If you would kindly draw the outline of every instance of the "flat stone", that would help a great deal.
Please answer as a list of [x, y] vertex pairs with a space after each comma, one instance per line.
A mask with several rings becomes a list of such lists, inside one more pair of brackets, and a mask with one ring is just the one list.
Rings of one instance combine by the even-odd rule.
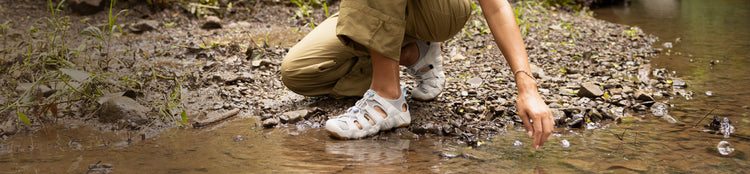
[[552, 108], [562, 108], [563, 106], [558, 103], [554, 102], [551, 103], [547, 105], [549, 106], [547, 107]]
[[277, 118], [269, 118], [267, 119], [266, 119], [262, 121], [262, 125], [266, 128], [271, 128], [279, 124], [279, 119]]
[[565, 112], [559, 109], [551, 109], [551, 111], [553, 118], [558, 125], [560, 125], [564, 124], [565, 116], [566, 118]]
[[213, 16], [209, 16], [205, 18], [204, 21], [203, 25], [200, 27], [203, 29], [209, 30], [214, 29], [222, 28], [221, 21], [222, 20], [217, 17]]
[[80, 15], [88, 15], [96, 13], [104, 9], [104, 4], [102, 0], [71, 0], [67, 1], [68, 6], [72, 9], [74, 13], [76, 13]]
[[664, 103], [660, 102], [656, 102], [650, 107], [651, 113], [655, 116], [660, 117], [664, 116], [668, 114], [668, 105]]
[[622, 91], [622, 93], [630, 94], [631, 93], [634, 91], [631, 87], [627, 86], [623, 86]]
[[574, 96], [576, 95], [574, 91], [575, 90], [573, 90], [569, 88], [562, 87], [557, 90], [559, 90], [559, 94], [565, 96]]
[[295, 111], [291, 111], [283, 113], [279, 116], [280, 120], [284, 123], [288, 123], [293, 124], [299, 121], [303, 118], [307, 117], [307, 116], [309, 112], [308, 110], [299, 110]]
[[609, 89], [609, 90], [611, 94], [612, 95], [616, 95], [622, 93], [623, 89], [622, 91], [622, 88], [611, 88], [613, 89]]
[[582, 83], [578, 92], [578, 96], [582, 97], [586, 97], [593, 98], [602, 96], [604, 94], [600, 87], [592, 82], [585, 82], [587, 83]]
[[651, 72], [651, 68], [650, 64], [643, 64], [645, 65], [640, 65], [638, 69], [638, 79], [641, 81], [647, 81]]
[[548, 78], [543, 70], [544, 69], [539, 68], [536, 64], [532, 63], [530, 63], [530, 68], [532, 75], [536, 78], [543, 78], [547, 79]]
[[[6, 121], [2, 124], [0, 124], [0, 135], [13, 135], [17, 133], [18, 129], [14, 123], [13, 122], [15, 121], [9, 120], [7, 121]], [[10, 117], [8, 118], [12, 118], [14, 117]]]
[[149, 111], [149, 108], [141, 105], [133, 99], [127, 97], [121, 96], [111, 97], [100, 106], [101, 110], [99, 113], [99, 121], [106, 123], [114, 123], [120, 120], [128, 119], [133, 118], [145, 118], [146, 113]]
[[604, 116], [596, 109], [591, 109], [590, 111], [586, 113], [586, 117], [590, 120], [594, 122], [598, 122], [602, 120], [603, 120]]
[[676, 79], [672, 79], [672, 86], [676, 88], [685, 88], [687, 87], [687, 83], [684, 81], [680, 79], [674, 78]]
[[668, 122], [669, 123], [673, 124], [677, 123], [677, 120], [671, 116], [669, 115], [665, 115], [661, 117], [663, 118], [662, 119]]
[[218, 72], [213, 75], [213, 79], [216, 80], [217, 80], [222, 83], [226, 83], [231, 82], [238, 80], [239, 76], [233, 73], [225, 72]]
[[140, 34], [141, 33], [154, 30], [158, 28], [160, 23], [158, 21], [152, 20], [141, 20], [136, 23], [132, 24], [129, 26], [129, 30], [134, 33]]
[[[41, 93], [44, 97], [47, 97], [55, 93], [57, 90], [51, 88], [43, 84], [38, 84], [36, 90], [31, 94], [34, 95]], [[32, 88], [33, 84], [34, 83], [21, 83], [15, 88], [16, 92], [20, 94], [24, 93], [28, 90]]]
[[654, 99], [647, 91], [643, 90], [638, 90], [634, 93], [634, 97], [638, 100], [645, 101], [654, 101]]

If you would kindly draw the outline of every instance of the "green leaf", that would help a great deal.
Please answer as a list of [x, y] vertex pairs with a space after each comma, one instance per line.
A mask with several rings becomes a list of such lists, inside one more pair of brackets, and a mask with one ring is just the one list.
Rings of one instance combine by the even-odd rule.
[[22, 122], [29, 126], [31, 126], [30, 120], [29, 119], [25, 114], [21, 113], [17, 113], [17, 115]]
[[182, 110], [181, 114], [181, 118], [183, 123], [187, 123], [187, 118], [186, 111], [184, 110]]
[[100, 29], [96, 27], [91, 26], [82, 30], [78, 35], [82, 35], [89, 36], [93, 37], [101, 41], [102, 41], [104, 37], [104, 33]]

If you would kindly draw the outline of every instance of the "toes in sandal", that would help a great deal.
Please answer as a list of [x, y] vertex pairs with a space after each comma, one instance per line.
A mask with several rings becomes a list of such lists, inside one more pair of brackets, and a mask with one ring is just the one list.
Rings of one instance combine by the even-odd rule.
[[375, 134], [382, 130], [390, 130], [391, 128], [408, 126], [411, 120], [408, 107], [405, 100], [405, 89], [403, 89], [399, 98], [395, 100], [386, 99], [380, 96], [374, 90], [368, 90], [365, 94], [363, 98], [356, 102], [356, 104], [350, 108], [343, 114], [327, 121], [325, 125], [326, 130], [333, 136], [340, 139], [356, 139]]
[[426, 43], [423, 41], [418, 41], [416, 42], [420, 55], [418, 61], [407, 68], [407, 72], [416, 78], [417, 85], [411, 93], [413, 98], [417, 100], [424, 101], [434, 100], [443, 90], [445, 83], [445, 76], [441, 54], [440, 42], [434, 42]]

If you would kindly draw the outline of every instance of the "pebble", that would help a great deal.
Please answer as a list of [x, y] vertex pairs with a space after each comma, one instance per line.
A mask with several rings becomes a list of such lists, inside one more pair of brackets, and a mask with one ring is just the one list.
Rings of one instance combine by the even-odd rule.
[[735, 127], [731, 125], [731, 121], [726, 117], [724, 117], [720, 125], [720, 131], [724, 136], [724, 138], [729, 138], [732, 133], [734, 133]]
[[720, 141], [717, 146], [717, 149], [720, 154], [725, 156], [730, 154], [735, 151], [734, 150], [734, 149], [730, 143], [726, 141]]
[[657, 117], [661, 117], [667, 115], [668, 113], [668, 105], [660, 102], [655, 102], [650, 108], [652, 114]]
[[563, 139], [562, 141], [561, 139], [561, 144], [563, 148], [569, 148], [570, 146], [570, 144], [568, 140]]
[[308, 110], [302, 109], [304, 110], [291, 111], [280, 114], [282, 115], [278, 118], [280, 118], [282, 122], [287, 123], [293, 124], [299, 121], [307, 116], [309, 112]]
[[582, 83], [580, 86], [580, 91], [579, 89], [578, 96], [581, 97], [586, 97], [593, 98], [601, 96], [604, 94], [600, 87], [592, 82], [585, 82], [587, 83]]
[[654, 97], [651, 96], [647, 91], [643, 90], [639, 90], [635, 92], [634, 95], [637, 100], [646, 101], [654, 101]]
[[221, 21], [222, 20], [215, 16], [209, 16], [207, 17], [206, 17], [202, 26], [201, 27], [202, 29], [206, 29], [206, 30], [222, 28]]
[[519, 147], [517, 146], [521, 146], [524, 144], [520, 141], [518, 140], [515, 140], [514, 144], [513, 142], [513, 146]]
[[662, 119], [668, 122], [669, 123], [673, 124], [677, 123], [677, 120], [671, 116], [669, 115], [665, 115], [661, 117], [663, 118]]
[[279, 119], [277, 118], [270, 118], [266, 119], [262, 121], [262, 125], [266, 128], [270, 128], [275, 126], [279, 124]]
[[672, 48], [673, 46], [674, 45], [670, 42], [666, 42], [662, 44], [663, 47], [668, 48]]
[[685, 88], [687, 87], [687, 83], [684, 81], [680, 79], [675, 79], [677, 78], [673, 79], [672, 80], [672, 86], [678, 88]]
[[713, 92], [711, 91], [707, 91], [704, 93], [708, 96], [712, 96], [713, 94]]
[[144, 33], [145, 32], [154, 30], [159, 27], [160, 22], [153, 20], [142, 20], [130, 25], [128, 28], [130, 31], [131, 32], [138, 34]]
[[121, 120], [129, 120], [134, 119], [145, 118], [147, 113], [150, 109], [140, 104], [136, 101], [128, 97], [119, 96], [110, 98], [101, 105], [101, 110], [99, 113], [99, 121], [106, 123], [113, 123], [117, 122]]

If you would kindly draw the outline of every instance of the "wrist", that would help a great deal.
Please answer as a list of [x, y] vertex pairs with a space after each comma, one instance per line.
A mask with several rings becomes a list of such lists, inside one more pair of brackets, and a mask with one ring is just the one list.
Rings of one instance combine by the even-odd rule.
[[537, 93], [537, 82], [533, 76], [528, 71], [522, 70], [518, 70], [514, 73], [516, 84], [519, 94], [533, 93]]

